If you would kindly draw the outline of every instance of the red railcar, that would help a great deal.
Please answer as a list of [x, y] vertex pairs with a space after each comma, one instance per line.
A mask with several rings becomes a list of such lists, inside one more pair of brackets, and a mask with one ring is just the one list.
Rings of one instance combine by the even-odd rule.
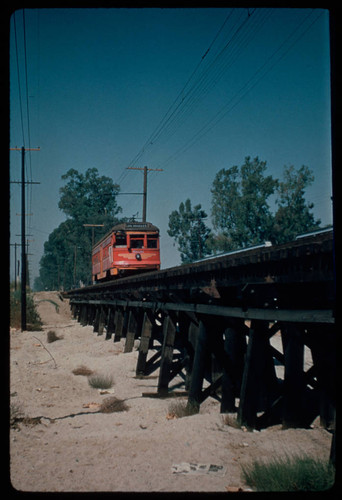
[[117, 225], [98, 242], [94, 246], [92, 250], [92, 277], [94, 282], [134, 273], [160, 269], [160, 260], [159, 229], [155, 226], [148, 222], [125, 222]]

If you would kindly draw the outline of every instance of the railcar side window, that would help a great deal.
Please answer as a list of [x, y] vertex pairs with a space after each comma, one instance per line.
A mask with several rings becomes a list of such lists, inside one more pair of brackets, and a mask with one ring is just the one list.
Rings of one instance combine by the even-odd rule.
[[157, 249], [157, 238], [156, 236], [152, 236], [148, 235], [147, 238], [147, 248], [153, 249]]
[[127, 243], [126, 236], [126, 234], [116, 234], [116, 240], [115, 247], [126, 247]]

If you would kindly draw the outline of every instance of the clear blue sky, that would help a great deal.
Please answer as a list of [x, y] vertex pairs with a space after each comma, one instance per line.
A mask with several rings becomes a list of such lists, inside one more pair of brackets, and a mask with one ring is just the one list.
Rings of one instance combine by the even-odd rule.
[[[267, 162], [269, 174], [279, 178], [284, 165], [309, 166], [314, 172], [315, 182], [307, 191], [307, 199], [315, 204], [314, 212], [324, 225], [332, 222], [331, 181], [329, 11], [306, 9], [194, 9], [47, 9], [25, 10], [25, 26], [27, 77], [26, 83], [23, 10], [16, 11], [10, 22], [10, 147], [40, 147], [41, 151], [27, 154], [27, 177], [42, 184], [28, 188], [28, 225], [31, 278], [37, 277], [44, 244], [49, 234], [66, 218], [58, 207], [61, 176], [71, 168], [84, 172], [92, 166], [119, 183], [123, 192], [142, 191], [142, 172], [125, 170], [127, 166], [163, 168], [163, 173], [149, 173], [147, 218], [161, 229], [162, 266], [167, 267], [180, 263], [179, 254], [166, 233], [169, 214], [189, 197], [194, 204], [201, 203], [210, 218], [212, 182], [218, 170], [243, 163], [245, 156], [257, 156]], [[20, 194], [20, 185], [11, 184], [11, 243], [20, 242]], [[120, 196], [118, 200], [126, 217], [142, 212], [142, 201], [140, 196]], [[10, 152], [10, 180], [19, 180], [21, 160], [19, 151]], [[22, 107], [20, 112], [18, 67]], [[29, 112], [29, 134], [27, 108]]]

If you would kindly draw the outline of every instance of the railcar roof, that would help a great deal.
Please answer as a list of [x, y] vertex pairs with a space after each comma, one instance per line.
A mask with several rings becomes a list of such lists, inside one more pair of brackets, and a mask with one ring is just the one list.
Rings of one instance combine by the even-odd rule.
[[112, 231], [159, 231], [159, 228], [153, 225], [152, 223], [148, 222], [139, 222], [134, 221], [130, 222], [126, 222], [118, 224], [115, 226], [113, 226]]
[[155, 232], [159, 232], [159, 228], [155, 226], [149, 222], [139, 222], [133, 221], [131, 222], [126, 222], [118, 224], [112, 227], [112, 229], [108, 232], [99, 240], [94, 244], [93, 249], [94, 249], [114, 232], [127, 231], [131, 231], [144, 232], [148, 231]]

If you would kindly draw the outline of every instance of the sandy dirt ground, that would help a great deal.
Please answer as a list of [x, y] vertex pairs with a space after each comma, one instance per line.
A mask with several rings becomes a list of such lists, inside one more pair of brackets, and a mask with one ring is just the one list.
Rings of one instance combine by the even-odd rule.
[[[24, 332], [10, 330], [10, 390], [12, 411], [28, 419], [18, 421], [10, 431], [10, 471], [12, 487], [20, 491], [53, 492], [224, 492], [248, 488], [241, 476], [241, 466], [257, 458], [267, 460], [280, 455], [301, 453], [328, 459], [332, 436], [317, 424], [311, 429], [294, 429], [282, 430], [280, 425], [258, 432], [246, 432], [225, 424], [216, 400], [209, 398], [203, 403], [199, 414], [176, 419], [168, 419], [169, 407], [174, 400], [142, 397], [142, 393], [157, 391], [158, 371], [143, 379], [134, 378], [138, 353], [136, 349], [131, 353], [123, 353], [124, 341], [117, 343], [94, 334], [91, 326], [83, 327], [71, 318], [68, 302], [60, 300], [56, 292], [40, 292], [34, 296], [44, 325], [41, 332]], [[81, 364], [98, 373], [112, 376], [114, 380], [114, 394], [100, 394], [98, 389], [91, 388], [86, 376], [75, 375], [71, 372]], [[221, 465], [227, 469], [223, 476], [213, 474], [185, 475], [172, 473], [172, 466], [183, 462]], [[113, 395], [126, 401], [129, 410], [115, 413], [99, 413], [97, 405]], [[51, 329], [62, 339], [47, 344], [47, 333]], [[176, 386], [182, 380], [176, 378], [171, 385]], [[49, 300], [58, 304], [58, 310]], [[43, 345], [51, 352], [52, 358]]]

